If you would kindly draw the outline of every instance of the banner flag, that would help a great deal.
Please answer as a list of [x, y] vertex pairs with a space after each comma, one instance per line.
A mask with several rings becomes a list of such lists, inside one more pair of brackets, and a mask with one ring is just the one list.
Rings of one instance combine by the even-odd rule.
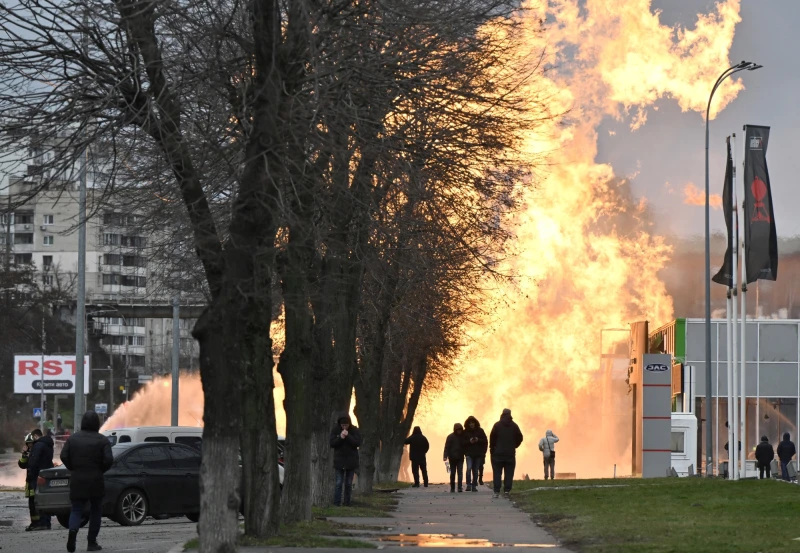
[[745, 256], [747, 284], [760, 280], [776, 280], [778, 267], [778, 255], [777, 236], [770, 183], [766, 159], [770, 127], [745, 125], [745, 149], [744, 182], [745, 201], [743, 217], [745, 246]]

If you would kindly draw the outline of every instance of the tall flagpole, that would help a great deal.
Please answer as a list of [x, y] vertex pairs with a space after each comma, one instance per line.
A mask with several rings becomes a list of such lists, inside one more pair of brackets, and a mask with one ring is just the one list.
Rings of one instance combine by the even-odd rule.
[[727, 334], [726, 347], [727, 371], [726, 392], [727, 420], [726, 425], [727, 429], [728, 457], [728, 478], [733, 479], [733, 461], [731, 444], [733, 443], [733, 391], [732, 384], [733, 380], [732, 347], [732, 333], [733, 329], [732, 314], [732, 288], [729, 287], [727, 293], [727, 307], [726, 312], [727, 322], [726, 326]]
[[[741, 465], [742, 475], [746, 478], [746, 464], [748, 452], [747, 437], [747, 408], [746, 371], [747, 367], [746, 350], [746, 321], [747, 317], [746, 304], [747, 279], [746, 274], [746, 257], [744, 233], [742, 233], [741, 248], [741, 300], [742, 304], [741, 309], [741, 352], [740, 389], [741, 393], [740, 408], [741, 426], [742, 456]], [[736, 172], [735, 149], [732, 149], [733, 161], [734, 191], [736, 188]], [[742, 213], [743, 223], [746, 216], [743, 208]], [[738, 233], [738, 215], [737, 217], [737, 235]], [[735, 132], [733, 138], [735, 146]], [[745, 197], [743, 188], [743, 199]], [[738, 205], [736, 208], [738, 213]], [[744, 184], [744, 177], [742, 181]]]
[[735, 168], [735, 134], [731, 139], [731, 150], [733, 158], [733, 165], [731, 193], [732, 225], [733, 229], [732, 246], [732, 292], [733, 296], [732, 305], [733, 330], [732, 337], [733, 391], [733, 418], [730, 424], [733, 428], [733, 441], [729, 443], [729, 449], [732, 453], [734, 481], [739, 479], [739, 425], [739, 414], [738, 397], [739, 391], [737, 358], [738, 352], [738, 334], [736, 330], [738, 319], [738, 284], [737, 280], [738, 260], [738, 219]]

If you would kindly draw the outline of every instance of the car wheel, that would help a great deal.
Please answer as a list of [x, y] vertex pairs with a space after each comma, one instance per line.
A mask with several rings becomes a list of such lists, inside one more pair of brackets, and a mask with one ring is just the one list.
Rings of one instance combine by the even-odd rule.
[[190, 514], [185, 515], [191, 522], [196, 523], [198, 522], [200, 517], [200, 513], [194, 513]]
[[[57, 520], [61, 526], [68, 529], [69, 527], [69, 516], [71, 515], [65, 514], [60, 514], [55, 516]], [[81, 520], [80, 525], [82, 527], [86, 526], [89, 521], [89, 514], [84, 513]]]
[[129, 489], [120, 494], [117, 503], [115, 518], [118, 523], [124, 526], [136, 526], [141, 524], [147, 516], [148, 507], [146, 498], [143, 492], [137, 489]]

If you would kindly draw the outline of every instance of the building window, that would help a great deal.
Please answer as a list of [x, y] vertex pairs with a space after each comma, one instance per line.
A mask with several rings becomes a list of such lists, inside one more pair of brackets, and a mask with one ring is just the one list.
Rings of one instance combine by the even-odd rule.
[[146, 267], [146, 260], [143, 256], [125, 255], [122, 258], [122, 265], [130, 267]]
[[15, 217], [15, 224], [33, 224], [33, 220], [34, 216], [32, 212], [25, 212], [23, 213], [17, 213]]
[[121, 245], [126, 247], [143, 248], [146, 246], [146, 238], [139, 236], [130, 236], [122, 235], [120, 238]]
[[143, 336], [137, 336], [133, 335], [135, 336], [128, 336], [128, 345], [135, 346], [144, 346], [145, 344], [145, 337]]
[[52, 286], [54, 282], [54, 276], [51, 274], [44, 274], [42, 278], [44, 286]]
[[0, 215], [0, 222], [3, 226], [7, 226], [9, 224], [14, 224], [14, 214], [6, 214], [8, 213]]
[[53, 262], [53, 256], [51, 255], [44, 255], [42, 258], [42, 262], [43, 270], [47, 270], [51, 269]]
[[145, 325], [145, 319], [143, 318], [128, 318], [126, 322], [127, 322], [127, 326], [136, 327], [144, 327]]
[[26, 253], [24, 254], [14, 254], [14, 263], [18, 265], [23, 264], [32, 264], [32, 253]]
[[105, 254], [103, 257], [103, 264], [108, 265], [120, 265], [121, 256], [118, 254]]
[[103, 274], [103, 285], [119, 285], [121, 282], [121, 275], [117, 274]]
[[134, 214], [127, 214], [111, 212], [106, 212], [103, 216], [103, 224], [115, 226], [131, 226], [141, 224], [142, 217]]
[[128, 355], [128, 359], [130, 366], [135, 367], [145, 367], [145, 356], [135, 355]]
[[671, 432], [671, 453], [685, 453], [684, 445], [685, 441], [685, 436], [684, 432]]
[[54, 243], [54, 237], [51, 235], [47, 235], [43, 237], [43, 245], [46, 246], [52, 246]]
[[120, 235], [116, 234], [104, 233], [103, 238], [103, 245], [120, 245]]
[[111, 335], [104, 338], [104, 343], [107, 345], [126, 345], [126, 337], [121, 335]]
[[146, 287], [146, 277], [135, 276], [131, 275], [121, 275], [121, 286], [138, 287]]
[[33, 237], [33, 233], [16, 233], [14, 236], [14, 244], [22, 245], [27, 244], [34, 244]]
[[44, 216], [43, 214], [43, 219], [42, 224], [45, 225], [53, 225], [54, 223], [54, 215], [50, 214], [45, 214]]

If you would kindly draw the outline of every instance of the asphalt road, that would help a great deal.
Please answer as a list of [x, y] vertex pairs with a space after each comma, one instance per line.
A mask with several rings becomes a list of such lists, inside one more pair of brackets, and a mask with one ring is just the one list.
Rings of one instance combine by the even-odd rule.
[[[190, 522], [185, 518], [176, 518], [158, 521], [148, 519], [139, 527], [123, 527], [104, 518], [98, 541], [107, 552], [167, 553], [177, 545], [182, 544], [196, 536], [196, 524]], [[67, 531], [53, 518], [51, 531], [25, 532], [24, 528], [29, 522], [27, 501], [21, 492], [0, 491], [0, 553], [62, 553], [66, 551]], [[84, 527], [78, 537], [78, 553], [86, 550], [87, 528]]]

